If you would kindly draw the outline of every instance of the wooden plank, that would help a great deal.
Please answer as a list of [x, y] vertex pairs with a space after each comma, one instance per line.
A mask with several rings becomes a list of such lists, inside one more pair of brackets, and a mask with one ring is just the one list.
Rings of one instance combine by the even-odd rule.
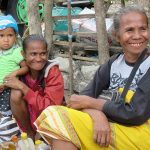
[[[72, 1], [71, 3], [72, 5], [79, 4], [90, 4], [90, 1], [89, 0], [86, 0], [82, 1]], [[67, 2], [64, 2], [63, 5], [67, 5]]]
[[[88, 45], [87, 43], [83, 43], [73, 42], [72, 45], [74, 47], [88, 47], [97, 48], [97, 46], [93, 45]], [[64, 46], [68, 46], [70, 44], [66, 41], [54, 41], [53, 44], [56, 45]]]
[[110, 46], [111, 49], [114, 49], [118, 51], [122, 51], [123, 50], [121, 46]]
[[[68, 1], [66, 0], [54, 0], [55, 3], [64, 2]], [[40, 3], [44, 3], [45, 0], [39, 0]]]
[[66, 2], [68, 0], [54, 0], [54, 2], [57, 2], [55, 3], [60, 2]]
[[[73, 59], [85, 61], [94, 62], [98, 62], [98, 59], [96, 58], [82, 57], [81, 56], [73, 55]], [[69, 55], [65, 54], [58, 54], [59, 57], [69, 58]]]
[[[95, 32], [72, 32], [72, 35], [75, 36], [80, 36], [78, 37], [82, 36], [86, 36], [85, 37], [89, 36], [96, 37], [97, 35], [97, 33]], [[53, 34], [56, 35], [68, 35], [68, 32], [65, 32], [61, 31], [63, 32], [54, 31]]]
[[[86, 50], [93, 51], [97, 51], [98, 47], [97, 45], [90, 45], [86, 43], [82, 43], [74, 42], [72, 44], [73, 47], [82, 47]], [[122, 51], [122, 47], [118, 46], [110, 46], [109, 49], [110, 50], [114, 52], [121, 52]], [[68, 42], [66, 41], [54, 41], [53, 44], [55, 45], [64, 46], [68, 46]]]
[[[91, 18], [95, 18], [95, 14], [84, 14], [82, 15], [71, 15], [71, 18], [74, 19], [88, 18], [90, 19]], [[67, 20], [67, 16], [53, 16], [53, 19], [56, 20]]]

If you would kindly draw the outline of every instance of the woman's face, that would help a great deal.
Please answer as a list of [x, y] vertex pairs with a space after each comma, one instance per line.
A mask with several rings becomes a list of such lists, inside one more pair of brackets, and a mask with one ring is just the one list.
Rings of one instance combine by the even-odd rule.
[[48, 55], [47, 51], [46, 46], [43, 42], [39, 41], [32, 41], [28, 43], [25, 51], [24, 55], [26, 62], [27, 66], [31, 69], [30, 70], [35, 72], [38, 71], [42, 70], [46, 63], [48, 59]]
[[148, 21], [145, 15], [141, 13], [135, 12], [130, 12], [126, 14], [125, 14], [121, 17], [120, 24], [120, 28], [118, 33], [117, 34], [117, 39], [120, 43], [123, 48], [125, 55], [134, 56], [139, 56], [139, 55], [146, 47], [148, 42], [149, 36], [148, 25]]

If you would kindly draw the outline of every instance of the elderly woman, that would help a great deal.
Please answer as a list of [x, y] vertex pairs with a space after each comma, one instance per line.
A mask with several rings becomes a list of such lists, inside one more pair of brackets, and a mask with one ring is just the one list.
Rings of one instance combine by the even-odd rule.
[[119, 12], [114, 19], [114, 23], [115, 35], [117, 40], [123, 48], [123, 53], [113, 57], [98, 69], [93, 79], [87, 87], [83, 91], [81, 96], [77, 95], [71, 96], [68, 106], [69, 108], [61, 106], [50, 106], [42, 113], [35, 123], [39, 132], [44, 136], [46, 141], [52, 144], [52, 149], [55, 150], [66, 150], [75, 150], [79, 149], [84, 150], [117, 149], [124, 150], [130, 149], [134, 150], [139, 149], [144, 150], [150, 148], [150, 74], [150, 57], [146, 53], [146, 48], [149, 38], [148, 19], [145, 12], [141, 9], [137, 7], [126, 7]]
[[11, 95], [11, 109], [14, 116], [22, 130], [28, 133], [29, 136], [33, 137], [34, 135], [33, 130], [34, 128], [33, 123], [42, 111], [46, 108], [51, 105], [58, 105], [62, 104], [63, 100], [64, 92], [64, 87], [63, 78], [60, 71], [58, 67], [58, 63], [53, 61], [48, 61], [48, 56], [47, 45], [46, 41], [42, 36], [36, 35], [29, 35], [23, 42], [23, 55], [25, 59], [27, 65], [29, 69], [29, 71], [26, 75], [21, 77], [19, 81], [16, 77], [11, 77], [5, 78], [5, 86], [12, 88]]

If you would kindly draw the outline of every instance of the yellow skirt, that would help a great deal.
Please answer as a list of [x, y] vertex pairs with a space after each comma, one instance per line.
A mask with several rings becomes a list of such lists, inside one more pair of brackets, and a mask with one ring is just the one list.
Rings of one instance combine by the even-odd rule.
[[80, 149], [83, 150], [116, 150], [114, 149], [121, 150], [146, 150], [150, 149], [150, 120], [148, 120], [145, 124], [138, 126], [127, 127], [127, 126], [120, 125], [116, 123], [110, 123], [112, 133], [111, 136], [111, 143], [108, 148], [103, 148], [96, 144], [93, 139], [93, 123], [91, 117], [87, 114], [83, 112], [72, 109], [62, 106], [49, 106], [49, 107], [42, 112], [42, 113], [34, 123], [37, 128], [37, 130], [45, 140], [46, 141], [50, 144], [51, 144], [51, 139], [53, 138], [72, 142], [75, 145]]

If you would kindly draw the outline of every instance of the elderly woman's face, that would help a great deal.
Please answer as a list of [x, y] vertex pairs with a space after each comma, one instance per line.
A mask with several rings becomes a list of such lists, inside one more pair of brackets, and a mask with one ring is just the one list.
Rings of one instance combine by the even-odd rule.
[[121, 18], [120, 23], [120, 27], [117, 38], [124, 50], [124, 53], [128, 55], [133, 56], [140, 54], [146, 47], [148, 42], [149, 36], [148, 25], [148, 21], [145, 15], [141, 13], [135, 12], [130, 12], [126, 14], [124, 14]]
[[27, 46], [26, 51], [24, 55], [25, 59], [26, 59], [26, 63], [30, 69], [32, 72], [32, 70], [35, 71], [40, 71], [45, 65], [47, 61], [48, 57], [48, 55], [46, 47], [44, 43], [40, 41], [31, 41], [33, 42], [29, 42]]

